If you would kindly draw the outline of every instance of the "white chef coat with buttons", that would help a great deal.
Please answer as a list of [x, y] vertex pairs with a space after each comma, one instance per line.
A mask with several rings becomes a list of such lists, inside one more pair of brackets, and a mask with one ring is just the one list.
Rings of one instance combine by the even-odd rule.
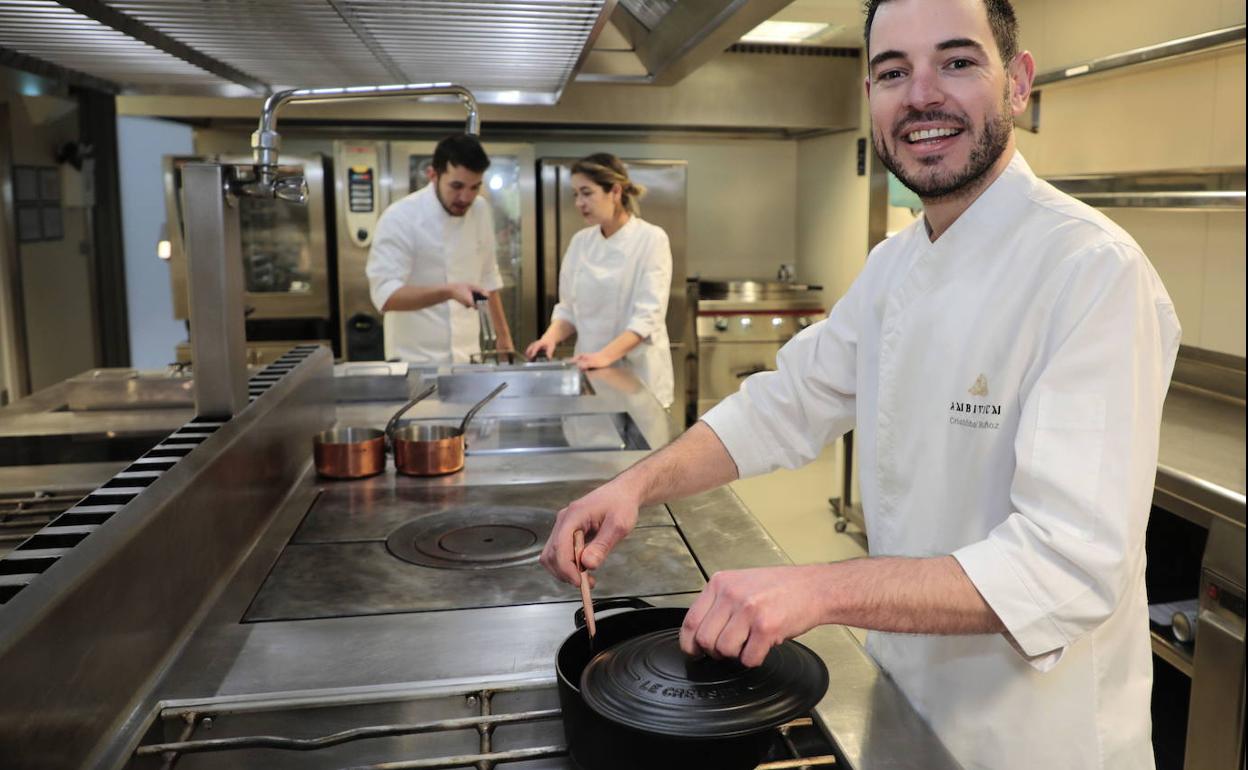
[[624, 361], [664, 407], [669, 407], [674, 399], [674, 380], [666, 318], [672, 274], [672, 257], [668, 236], [662, 229], [632, 215], [627, 223], [609, 238], [604, 238], [598, 225], [583, 229], [574, 235], [564, 256], [559, 278], [559, 301], [552, 314], [552, 320], [562, 320], [574, 326], [577, 332], [576, 354], [597, 352], [625, 331], [633, 331], [642, 342], [626, 354]]
[[[429, 286], [458, 282], [472, 283], [493, 292], [504, 286], [497, 265], [492, 215], [488, 202], [479, 195], [464, 216], [450, 216], [440, 203], [432, 183], [388, 206], [378, 222], [366, 269], [372, 301], [379, 312], [394, 291], [405, 285]], [[385, 313], [385, 358], [423, 364], [465, 363], [480, 350], [480, 322], [477, 310], [451, 300], [416, 311], [393, 311]]]
[[1004, 172], [933, 244], [921, 220], [873, 250], [860, 277], [825, 320], [801, 332], [780, 352], [778, 372], [759, 374], [703, 418], [726, 445], [742, 477], [805, 464], [845, 430], [856, 429], [863, 503], [871, 554], [918, 557], [952, 554], [1009, 631], [1006, 635], [944, 636], [870, 633], [867, 647], [967, 770], [1140, 770], [1154, 767], [1150, 737], [1151, 657], [1144, 578], [1144, 544], [1156, 467], [1161, 412], [1181, 334], [1173, 306], [1155, 271], [1130, 236], [1099, 213], [1038, 180], [1018, 153]]

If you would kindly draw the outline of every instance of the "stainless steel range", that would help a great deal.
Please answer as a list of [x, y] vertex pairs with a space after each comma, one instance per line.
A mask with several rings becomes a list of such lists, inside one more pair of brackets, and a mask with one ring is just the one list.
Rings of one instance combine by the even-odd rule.
[[819, 286], [764, 281], [705, 281], [699, 281], [696, 325], [698, 345], [698, 393], [697, 413], [699, 417], [724, 398], [738, 390], [744, 378], [762, 371], [775, 370], [777, 352], [790, 338], [825, 315]]
[[[391, 473], [359, 482], [339, 482], [325, 485], [244, 616], [246, 622], [447, 610], [574, 601], [580, 592], [551, 578], [536, 561], [553, 525], [556, 511], [594, 488], [600, 481], [470, 486], [434, 486]], [[626, 540], [599, 575], [595, 596], [680, 594], [701, 591], [704, 579], [665, 506], [653, 506], [642, 510], [637, 532]]]
[[[87, 502], [107, 492], [124, 494], [114, 506], [74, 506], [61, 529], [81, 538], [89, 521], [99, 530], [60, 555], [64, 569], [51, 569], [0, 607], [0, 747], [9, 767], [179, 768], [491, 767], [569, 769], [554, 684], [555, 652], [572, 631], [577, 600], [571, 588], [553, 582], [534, 561], [557, 509], [644, 456], [645, 449], [549, 451], [541, 430], [518, 439], [519, 450], [470, 453], [464, 472], [428, 480], [388, 474], [357, 482], [326, 482], [313, 475], [310, 435], [336, 420], [382, 425], [400, 401], [354, 401], [335, 404], [332, 360], [323, 350], [288, 368], [232, 420], [195, 430], [199, 443], [157, 445], [141, 481], [109, 482]], [[949, 770], [957, 765], [845, 629], [827, 626], [801, 637], [833, 675], [827, 696], [803, 723], [776, 734], [765, 768], [815, 767], [833, 757], [838, 767]], [[660, 606], [688, 605], [711, 574], [723, 569], [784, 564], [788, 560], [727, 488], [643, 510], [639, 527], [600, 573], [595, 595], [641, 595]], [[646, 448], [668, 440], [666, 415], [638, 383], [620, 379], [619, 371], [592, 372], [576, 394], [498, 398], [482, 411], [483, 423], [522, 425], [571, 415], [626, 415], [632, 433]], [[457, 422], [467, 405], [459, 400], [433, 400], [417, 404], [411, 419]], [[63, 660], [109, 661], [108, 665], [77, 666], [67, 678]], [[436, 373], [409, 372], [409, 391]], [[490, 376], [489, 372], [443, 372], [448, 377]]]

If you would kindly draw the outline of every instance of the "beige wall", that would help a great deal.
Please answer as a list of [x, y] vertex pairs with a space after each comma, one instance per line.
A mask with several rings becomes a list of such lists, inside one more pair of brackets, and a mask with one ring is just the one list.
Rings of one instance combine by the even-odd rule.
[[797, 263], [798, 150], [795, 141], [755, 139], [707, 139], [694, 142], [635, 142], [607, 141], [595, 143], [536, 142], [536, 157], [579, 157], [594, 152], [605, 151], [632, 158], [681, 159], [688, 161], [688, 210], [687, 275], [699, 274], [705, 278], [746, 277], [774, 278], [781, 263]]
[[1244, 165], [1245, 56], [1243, 46], [1221, 54], [1155, 65], [1143, 70], [1126, 69], [1100, 76], [1072, 80], [1042, 88], [1039, 133], [1019, 132], [1019, 145], [1037, 172], [1046, 175], [1198, 168], [1211, 166]]
[[1041, 72], [1079, 63], [1085, 60], [1243, 23], [1245, 16], [1243, 0], [1106, 0], [1014, 0], [1021, 33], [1021, 45], [1036, 56]]
[[[20, 293], [23, 299], [29, 373], [33, 391], [48, 386], [95, 366], [94, 326], [89, 279], [91, 247], [87, 216], [81, 205], [62, 205], [63, 239], [19, 244]], [[0, 96], [9, 103], [11, 158], [13, 165], [56, 166], [55, 155], [61, 144], [78, 138], [78, 116], [75, 102], [58, 96], [23, 96], [8, 88]], [[62, 201], [72, 202], [72, 191], [61, 189]]]
[[[1040, 176], [1235, 166], [1245, 165], [1245, 54], [1241, 46], [1223, 52], [1067, 82], [1043, 88], [1039, 133], [1019, 132], [1019, 147]], [[1171, 294], [1184, 330], [1183, 343], [1239, 356], [1245, 356], [1245, 217], [1243, 212], [1212, 213], [1109, 208], [1104, 212], [1128, 230], [1148, 254]], [[1244, 2], [1204, 0], [1182, 3], [1165, 0], [1082, 2], [1071, 0], [1023, 0], [1018, 3], [1023, 46], [1034, 52], [1041, 72], [1125, 50], [1245, 22]]]
[[857, 176], [857, 141], [867, 136], [866, 132], [852, 131], [798, 141], [797, 176], [798, 201], [797, 232], [797, 272], [799, 281], [823, 285], [824, 306], [829, 308], [844, 294], [865, 263], [868, 237], [868, 175]]

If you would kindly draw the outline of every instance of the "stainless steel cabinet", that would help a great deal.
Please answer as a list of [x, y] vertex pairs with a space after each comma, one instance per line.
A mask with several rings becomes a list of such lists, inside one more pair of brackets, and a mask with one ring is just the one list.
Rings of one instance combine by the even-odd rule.
[[1244, 764], [1245, 658], [1245, 589], [1244, 528], [1215, 517], [1210, 524], [1209, 541], [1203, 561], [1187, 740], [1185, 767], [1192, 769], [1242, 768]]

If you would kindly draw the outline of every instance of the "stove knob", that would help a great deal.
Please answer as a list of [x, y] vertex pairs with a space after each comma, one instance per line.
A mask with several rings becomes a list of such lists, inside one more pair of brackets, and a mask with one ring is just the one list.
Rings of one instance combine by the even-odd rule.
[[722, 332], [728, 330], [728, 322], [726, 318], [722, 317], [716, 317], [714, 324], [716, 330]]
[[752, 319], [748, 316], [743, 316], [740, 320], [740, 324], [743, 328], [747, 329], [751, 327], [752, 323]]
[[811, 325], [811, 321], [809, 317], [805, 316], [800, 316], [797, 320], [797, 324], [800, 329], [804, 329]]

